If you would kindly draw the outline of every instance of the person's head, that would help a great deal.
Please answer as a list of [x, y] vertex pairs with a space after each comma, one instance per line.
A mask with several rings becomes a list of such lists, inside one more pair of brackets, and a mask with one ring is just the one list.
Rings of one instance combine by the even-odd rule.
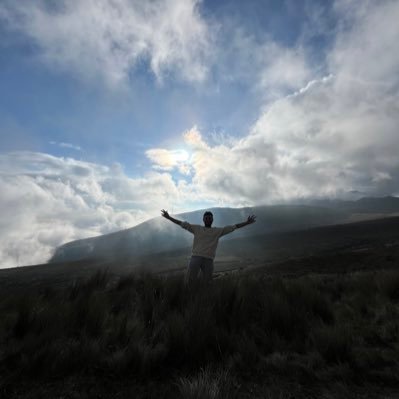
[[204, 213], [203, 217], [203, 221], [206, 227], [211, 227], [211, 226], [213, 222], [213, 216], [212, 212], [208, 211]]

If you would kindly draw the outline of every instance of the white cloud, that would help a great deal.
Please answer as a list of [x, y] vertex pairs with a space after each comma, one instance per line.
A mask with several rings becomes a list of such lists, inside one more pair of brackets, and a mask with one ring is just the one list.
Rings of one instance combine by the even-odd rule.
[[77, 73], [81, 77], [85, 79], [101, 78], [112, 87], [117, 86], [126, 81], [132, 68], [146, 60], [159, 82], [166, 76], [177, 71], [179, 77], [187, 81], [196, 82], [204, 80], [208, 74], [207, 63], [210, 52], [210, 43], [211, 39], [210, 28], [199, 14], [199, 0], [158, 0], [150, 1], [128, 0], [83, 0], [48, 2], [41, 0], [33, 2], [26, 0], [16, 2], [11, 0], [0, 5], [0, 19], [7, 23], [8, 28], [21, 32], [30, 38], [38, 46], [40, 59], [50, 66]]
[[81, 147], [76, 145], [70, 144], [72, 143], [59, 142], [59, 143], [54, 141], [50, 141], [51, 146], [52, 145], [56, 145], [62, 148], [66, 148], [71, 149], [78, 151], [82, 151]]
[[308, 82], [311, 77], [312, 71], [308, 63], [304, 49], [302, 47], [286, 48], [280, 46], [273, 42], [267, 42], [260, 50], [262, 59], [264, 59], [260, 74], [260, 88], [264, 90], [274, 90], [276, 95], [281, 91], [290, 91], [298, 89]]
[[15, 152], [0, 155], [0, 207], [2, 215], [0, 222], [0, 234], [2, 238], [0, 245], [0, 267], [6, 267], [44, 262], [49, 258], [55, 247], [71, 240], [104, 234], [133, 226], [151, 217], [159, 216], [159, 210], [171, 203], [176, 209], [183, 208], [186, 201], [185, 182], [175, 183], [169, 174], [152, 172], [142, 178], [134, 179], [127, 177], [118, 165], [111, 167], [80, 161], [70, 158], [59, 158], [47, 154], [27, 152]]
[[147, 156], [153, 163], [153, 167], [156, 169], [168, 171], [172, 171], [173, 169], [177, 169], [181, 173], [187, 175], [190, 173], [189, 160], [189, 154], [184, 150], [169, 150], [157, 148], [155, 149], [151, 149], [145, 152]]
[[261, 39], [255, 37], [246, 29], [240, 26], [227, 26], [223, 32], [228, 38], [228, 43], [218, 49], [218, 62], [217, 67], [219, 71], [220, 79], [229, 82], [238, 82], [248, 84], [253, 90], [253, 94], [260, 95], [264, 100], [271, 101], [299, 89], [310, 80], [316, 68], [309, 62], [306, 50], [299, 38], [297, 44], [290, 46], [280, 43], [268, 36]]
[[275, 103], [260, 117], [248, 136], [235, 144], [211, 146], [201, 137], [196, 136], [196, 141], [203, 143], [201, 147], [193, 146], [193, 183], [204, 196], [213, 200], [232, 205], [271, 203], [305, 197], [327, 196], [332, 197], [345, 197], [355, 190], [371, 195], [393, 194], [397, 190], [399, 182], [399, 162], [397, 158], [399, 112], [389, 112], [393, 102], [391, 97], [372, 96], [359, 103], [356, 92], [363, 89], [354, 82], [348, 82], [355, 96], [348, 98], [349, 85], [342, 91], [340, 87], [342, 82], [333, 77], [313, 82], [306, 89]]
[[193, 126], [193, 127], [185, 132], [184, 132], [183, 136], [186, 143], [187, 143], [195, 149], [200, 150], [206, 150], [209, 148], [203, 139], [201, 134], [197, 126]]
[[335, 49], [330, 55], [329, 60], [332, 68], [338, 69], [343, 79], [350, 78], [369, 85], [371, 90], [379, 89], [391, 91], [398, 91], [399, 76], [398, 72], [399, 56], [397, 45], [399, 38], [398, 20], [399, 16], [399, 1], [389, 0], [376, 2], [365, 1], [361, 3], [347, 0], [340, 0], [335, 2], [338, 10], [342, 14], [344, 22], [338, 34]]
[[397, 155], [399, 144], [399, 53], [396, 49], [399, 38], [399, 1], [364, 2], [361, 7], [353, 6], [359, 2], [341, 1], [347, 14], [344, 19], [351, 22], [339, 27], [335, 42], [327, 60], [331, 75], [311, 81], [298, 91], [267, 106], [247, 135], [237, 142], [216, 145], [212, 146], [196, 127], [183, 135], [192, 152], [192, 183], [196, 190], [210, 200], [230, 205], [257, 204], [276, 202], [305, 197], [350, 197], [356, 192], [365, 195], [385, 195], [397, 193], [399, 188], [399, 161]]

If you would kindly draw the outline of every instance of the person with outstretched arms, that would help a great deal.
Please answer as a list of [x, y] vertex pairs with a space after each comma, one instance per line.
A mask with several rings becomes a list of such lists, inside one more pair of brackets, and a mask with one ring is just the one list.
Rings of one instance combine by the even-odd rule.
[[227, 234], [232, 233], [235, 229], [243, 227], [253, 223], [257, 220], [255, 215], [249, 216], [247, 220], [241, 223], [236, 224], [223, 227], [212, 227], [213, 220], [213, 216], [212, 212], [208, 211], [204, 213], [203, 218], [204, 226], [190, 223], [176, 219], [169, 215], [168, 211], [163, 209], [161, 212], [162, 216], [192, 233], [194, 236], [192, 251], [192, 255], [188, 267], [188, 281], [192, 282], [197, 280], [201, 270], [204, 281], [210, 281], [212, 278], [214, 264], [213, 264], [219, 239], [221, 237]]

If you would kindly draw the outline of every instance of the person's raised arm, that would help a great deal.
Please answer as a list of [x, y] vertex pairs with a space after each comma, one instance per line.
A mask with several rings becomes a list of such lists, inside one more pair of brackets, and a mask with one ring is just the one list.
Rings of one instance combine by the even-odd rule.
[[174, 218], [169, 215], [168, 211], [163, 209], [162, 211], [161, 209], [162, 216], [176, 224], [181, 225], [182, 223], [183, 222], [179, 220]]
[[247, 220], [247, 221], [241, 223], [235, 224], [236, 229], [237, 228], [240, 228], [246, 226], [250, 224], [255, 223], [256, 220], [256, 216], [254, 215], [250, 215]]

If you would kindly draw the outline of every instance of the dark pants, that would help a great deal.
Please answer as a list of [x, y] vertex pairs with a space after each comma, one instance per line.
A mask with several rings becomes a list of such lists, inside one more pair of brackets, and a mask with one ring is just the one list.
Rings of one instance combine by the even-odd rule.
[[192, 256], [189, 263], [188, 267], [187, 278], [189, 282], [192, 282], [198, 280], [200, 270], [202, 273], [202, 277], [204, 281], [211, 281], [212, 277], [214, 265], [213, 264], [213, 259], [207, 258], [200, 256]]

